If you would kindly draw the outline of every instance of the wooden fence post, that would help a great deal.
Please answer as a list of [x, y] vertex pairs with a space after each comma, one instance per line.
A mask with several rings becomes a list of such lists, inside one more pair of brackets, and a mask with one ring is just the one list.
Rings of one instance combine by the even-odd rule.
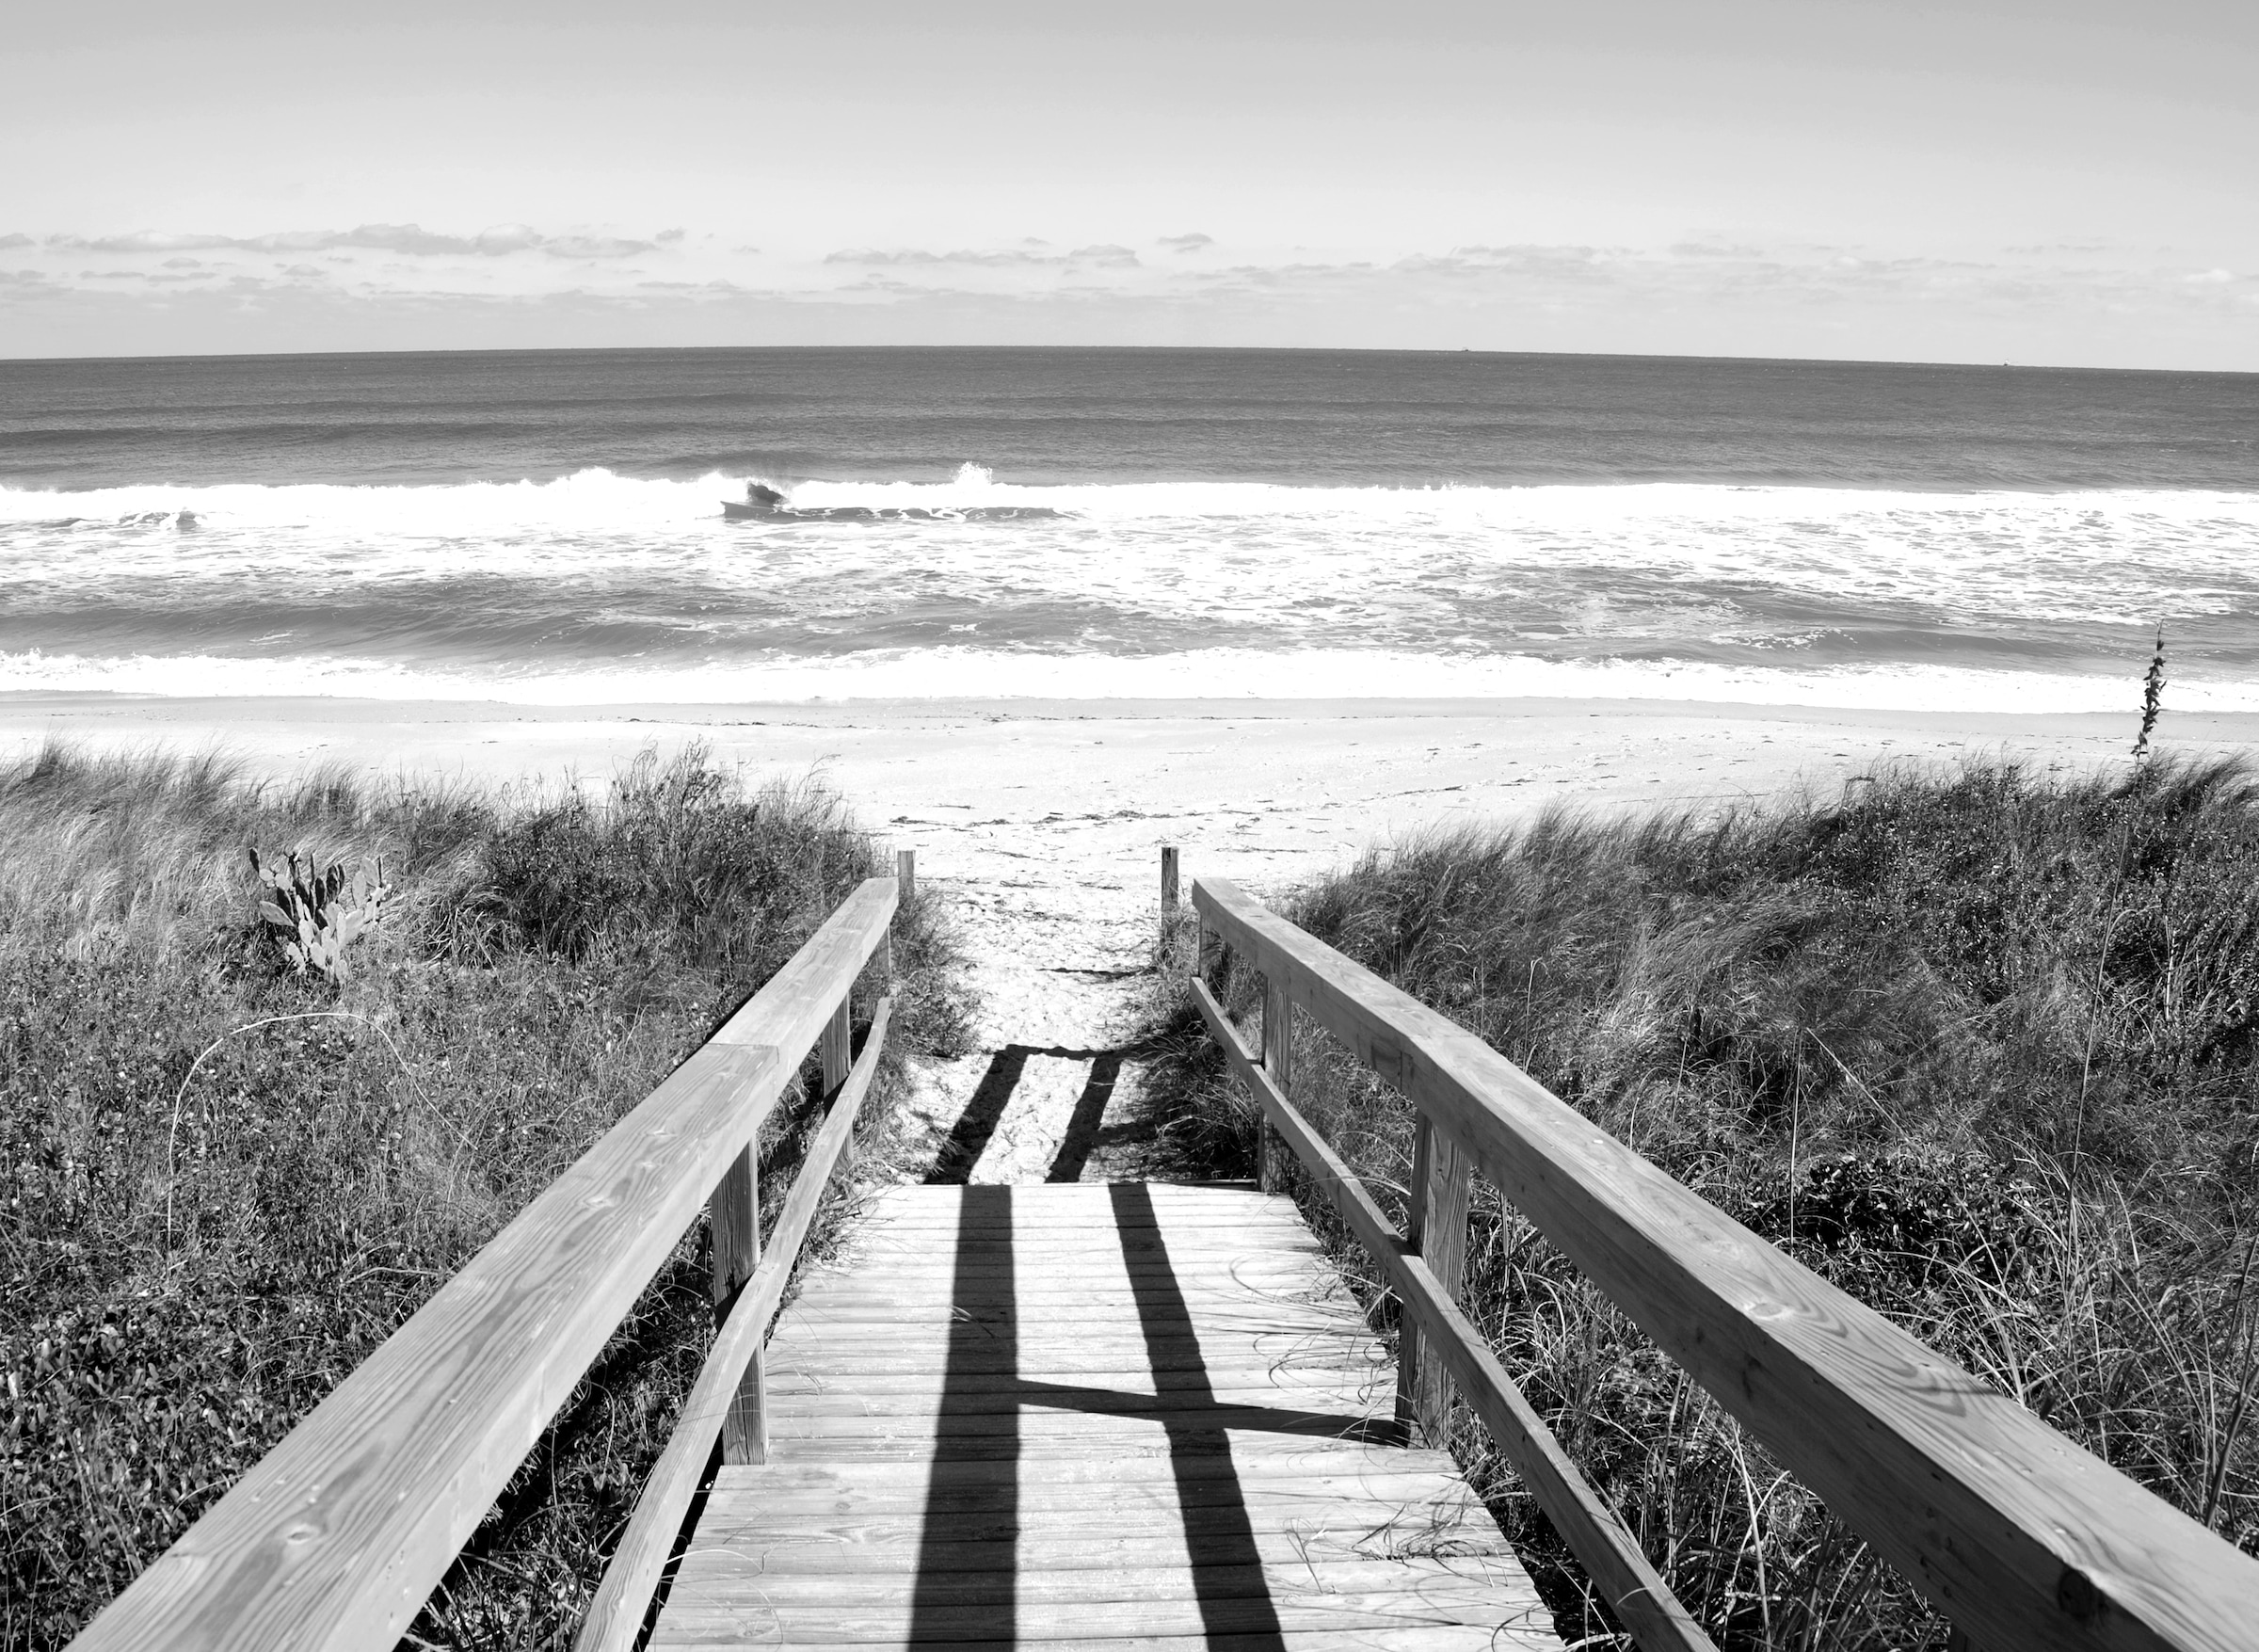
[[1163, 844], [1161, 849], [1161, 906], [1158, 968], [1165, 977], [1173, 972], [1179, 955], [1178, 935], [1180, 906], [1179, 861], [1178, 846]]
[[[1447, 1134], [1422, 1117], [1416, 1157], [1415, 1183], [1420, 1188], [1418, 1249], [1444, 1293], [1455, 1304], [1461, 1298], [1466, 1251], [1472, 1174], [1471, 1163]], [[1416, 1335], [1407, 1345], [1414, 1350], [1415, 1368], [1400, 1371], [1400, 1419], [1408, 1396], [1411, 1415], [1432, 1446], [1445, 1446], [1454, 1393], [1442, 1360], [1424, 1356]]]
[[[1262, 1025], [1263, 1065], [1283, 1096], [1291, 1100], [1291, 1006], [1283, 983], [1265, 975]], [[1268, 1194], [1283, 1190], [1286, 1149], [1267, 1117], [1258, 1126], [1258, 1186]]]
[[820, 1039], [818, 1051], [821, 1066], [823, 1093], [826, 1099], [835, 1095], [847, 1077], [852, 1065], [851, 999], [843, 998], [825, 1025]]
[[[1426, 1116], [1415, 1107], [1412, 1161], [1407, 1179], [1402, 1230], [1409, 1250], [1416, 1255], [1423, 1254], [1429, 1185], [1434, 1132]], [[1418, 1444], [1418, 1403], [1419, 1375], [1423, 1363], [1420, 1334], [1410, 1313], [1401, 1312], [1399, 1322], [1399, 1364], [1395, 1416], [1408, 1444]]]
[[[819, 1050], [824, 1095], [835, 1105], [837, 1097], [852, 1070], [852, 996], [842, 999], [819, 1041]], [[851, 1137], [843, 1149], [840, 1163], [842, 1167], [852, 1163], [855, 1147]]]
[[[914, 898], [916, 886], [915, 853], [914, 849], [899, 849], [896, 853], [896, 876], [898, 888], [898, 914], [906, 909]], [[896, 979], [895, 959], [892, 938], [892, 923], [881, 944], [881, 969], [889, 987]]]
[[[757, 1143], [748, 1144], [732, 1162], [717, 1185], [710, 1204], [713, 1259], [711, 1288], [718, 1323], [737, 1291], [758, 1265], [761, 1250]], [[729, 1405], [723, 1425], [724, 1461], [734, 1464], [759, 1464], [766, 1461], [765, 1368], [762, 1354], [757, 1350]]]

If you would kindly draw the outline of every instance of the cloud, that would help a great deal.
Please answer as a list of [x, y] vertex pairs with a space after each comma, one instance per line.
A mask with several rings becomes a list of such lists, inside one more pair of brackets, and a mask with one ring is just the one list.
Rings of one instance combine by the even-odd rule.
[[[0, 355], [127, 349], [415, 347], [582, 339], [557, 317], [588, 320], [587, 341], [697, 343], [744, 335], [820, 342], [1195, 343], [1643, 350], [1765, 355], [1893, 354], [1911, 359], [2094, 361], [2106, 336], [2120, 364], [2186, 361], [2222, 368], [2259, 361], [2259, 278], [2185, 254], [1913, 256], [1892, 248], [1732, 243], [1720, 236], [1653, 247], [1483, 242], [1434, 249], [1277, 249], [1262, 257], [1192, 232], [1146, 243], [1051, 247], [1029, 238], [958, 249], [886, 246], [758, 254], [706, 231], [659, 231], [650, 239], [504, 223], [469, 235], [382, 223], [243, 237], [153, 233], [0, 239], [28, 269], [0, 276]], [[2171, 341], [2144, 357], [2141, 339]]]
[[1763, 257], [1762, 249], [1747, 245], [1725, 245], [1713, 242], [1690, 242], [1672, 245], [1668, 249], [1674, 256], [1690, 258], [1744, 259]]
[[241, 245], [228, 237], [209, 234], [172, 234], [144, 232], [133, 233], [93, 237], [50, 235], [44, 244], [48, 249], [64, 251], [108, 253], [146, 253], [214, 249]]
[[1107, 244], [1084, 247], [1064, 254], [1039, 252], [1021, 248], [987, 250], [959, 249], [941, 252], [917, 249], [850, 249], [828, 253], [823, 263], [871, 267], [955, 265], [995, 268], [1058, 268], [1076, 264], [1109, 268], [1137, 268], [1141, 261], [1130, 248]]
[[564, 236], [537, 241], [540, 250], [552, 257], [587, 260], [621, 258], [657, 249], [655, 243], [608, 236]]
[[[348, 229], [281, 232], [241, 237], [216, 234], [143, 232], [98, 236], [50, 235], [44, 245], [54, 250], [119, 254], [136, 254], [228, 249], [302, 254], [347, 249], [380, 251], [411, 256], [504, 256], [530, 250], [568, 259], [617, 258], [656, 249], [656, 242], [590, 234], [545, 235], [523, 224], [499, 224], [464, 237], [427, 231], [417, 224], [377, 224]], [[0, 246], [31, 244], [28, 236], [0, 240]]]
[[953, 265], [991, 267], [1058, 265], [1065, 261], [1061, 257], [1017, 249], [980, 251], [966, 249], [939, 252], [917, 249], [850, 249], [834, 251], [825, 256], [824, 264], [874, 267]]

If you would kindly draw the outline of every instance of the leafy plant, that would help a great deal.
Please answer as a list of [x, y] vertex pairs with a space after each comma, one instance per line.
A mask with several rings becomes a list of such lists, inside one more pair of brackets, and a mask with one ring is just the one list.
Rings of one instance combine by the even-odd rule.
[[258, 909], [296, 972], [316, 971], [333, 984], [346, 980], [345, 947], [378, 922], [390, 886], [381, 883], [381, 860], [373, 873], [340, 859], [324, 865], [310, 852], [290, 851], [282, 865], [269, 863], [252, 847], [248, 854], [267, 895]]

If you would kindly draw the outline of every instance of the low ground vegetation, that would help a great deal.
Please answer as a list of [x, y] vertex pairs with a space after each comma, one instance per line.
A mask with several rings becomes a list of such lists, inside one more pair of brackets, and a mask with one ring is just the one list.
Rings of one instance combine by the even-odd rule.
[[[698, 752], [637, 762], [597, 801], [573, 787], [537, 794], [315, 778], [294, 786], [261, 783], [219, 759], [94, 759], [54, 748], [0, 774], [0, 1648], [58, 1647], [469, 1258], [778, 967], [880, 858], [835, 797], [815, 784], [746, 793]], [[697, 1368], [710, 1319], [702, 1224], [680, 1246], [415, 1626], [410, 1645], [515, 1648], [565, 1644]], [[248, 849], [382, 869], [386, 888], [336, 979], [286, 956]], [[967, 1016], [951, 938], [924, 896], [897, 924], [895, 1050], [955, 1048]], [[892, 1054], [869, 1105], [864, 1174], [885, 1179], [900, 1057]], [[809, 1114], [804, 1099], [780, 1108], [763, 1143], [765, 1183], [788, 1179]]]
[[[1285, 908], [1303, 926], [1460, 1022], [1706, 1197], [2248, 1551], [2259, 1553], [2259, 789], [2240, 766], [2151, 762], [2111, 778], [2065, 778], [2009, 764], [1879, 774], [1831, 800], [1805, 799], [1704, 817], [1591, 818], [1557, 811], [1519, 829], [1464, 829], [1426, 837], [1298, 890]], [[1711, 1633], [1727, 1648], [1942, 1646], [1949, 1628], [1488, 1188], [1478, 1187], [1466, 1301], [1542, 1411]], [[1306, 1023], [1297, 1031], [1297, 1097], [1340, 1151], [1376, 1186], [1402, 1191], [1411, 1153], [1410, 1108]], [[1180, 1166], [1247, 1173], [1256, 1117], [1173, 1000], [1164, 1091]], [[1538, 1570], [1570, 1643], [1612, 1632], [1550, 1529], [1463, 1410], [1451, 1441]], [[1244, 1014], [1254, 983], [1233, 965], [1226, 987]]]

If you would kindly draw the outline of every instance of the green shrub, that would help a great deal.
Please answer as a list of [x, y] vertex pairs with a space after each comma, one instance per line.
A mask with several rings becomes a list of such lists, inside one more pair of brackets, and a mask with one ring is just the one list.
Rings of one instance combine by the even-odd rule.
[[[57, 1647], [791, 954], [879, 858], [830, 794], [806, 785], [746, 796], [698, 752], [633, 764], [608, 802], [430, 786], [363, 787], [328, 774], [294, 787], [259, 783], [214, 759], [90, 759], [52, 748], [0, 778], [0, 1365], [8, 1397], [0, 1432], [0, 1647]], [[434, 1646], [531, 1646], [568, 1636], [701, 1358], [710, 1322], [700, 1229], [692, 1230], [499, 1503], [414, 1631]], [[296, 841], [322, 865], [381, 855], [393, 885], [383, 923], [360, 937], [349, 979], [277, 971], [245, 843]], [[896, 1050], [955, 1047], [966, 1011], [953, 948], [925, 896], [898, 924]], [[762, 1154], [780, 1187], [799, 1150], [808, 1108], [795, 1099], [772, 1117]], [[884, 1166], [899, 1052], [871, 1101], [866, 1161]]]

